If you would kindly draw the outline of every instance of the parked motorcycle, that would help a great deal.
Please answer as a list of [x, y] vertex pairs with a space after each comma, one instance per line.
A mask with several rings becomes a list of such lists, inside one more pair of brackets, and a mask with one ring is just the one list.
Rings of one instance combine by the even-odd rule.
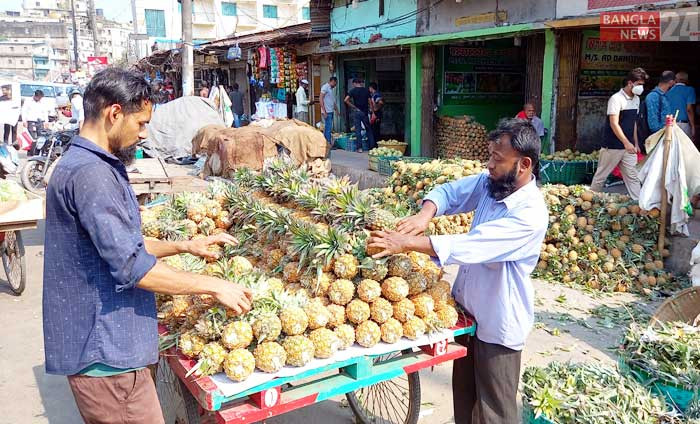
[[24, 188], [38, 195], [45, 190], [52, 166], [68, 148], [71, 140], [79, 132], [72, 121], [73, 125], [67, 129], [55, 130], [53, 131], [43, 130], [37, 133], [37, 138], [28, 152], [28, 157], [27, 161], [21, 170], [20, 179]]

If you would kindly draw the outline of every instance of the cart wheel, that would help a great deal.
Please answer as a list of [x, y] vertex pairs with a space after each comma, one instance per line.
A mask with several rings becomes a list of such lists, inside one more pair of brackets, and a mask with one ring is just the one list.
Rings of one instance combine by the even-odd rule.
[[4, 241], [0, 246], [0, 256], [2, 256], [3, 267], [12, 291], [15, 295], [19, 295], [24, 291], [26, 284], [26, 272], [25, 251], [20, 231], [11, 231], [5, 232]]
[[[416, 424], [419, 418], [421, 394], [420, 389], [420, 379], [417, 371], [406, 375], [372, 385], [346, 394], [349, 404], [359, 423], [364, 424], [390, 423], [395, 424]], [[388, 359], [411, 353], [411, 348], [403, 351], [377, 357], [374, 362], [382, 362]]]
[[199, 411], [199, 405], [186, 386], [180, 380], [170, 367], [166, 359], [161, 357], [157, 366], [155, 384], [165, 424], [200, 424], [201, 422]]

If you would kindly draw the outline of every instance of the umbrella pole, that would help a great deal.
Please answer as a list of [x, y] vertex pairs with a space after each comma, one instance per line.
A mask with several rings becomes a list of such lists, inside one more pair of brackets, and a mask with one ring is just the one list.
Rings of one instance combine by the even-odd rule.
[[660, 221], [658, 243], [657, 247], [660, 254], [663, 255], [663, 251], [665, 244], [665, 227], [668, 205], [668, 198], [667, 191], [665, 186], [670, 146], [672, 138], [672, 130], [674, 123], [674, 119], [671, 115], [667, 115], [665, 127], [663, 144], [664, 148], [663, 157], [663, 164], [661, 192], [661, 200]]

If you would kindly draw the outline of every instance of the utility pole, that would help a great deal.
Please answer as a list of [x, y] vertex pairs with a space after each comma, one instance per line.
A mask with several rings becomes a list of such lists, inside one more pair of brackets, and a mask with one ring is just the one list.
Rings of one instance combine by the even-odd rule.
[[182, 86], [183, 96], [190, 96], [194, 94], [194, 82], [193, 59], [192, 23], [192, 0], [182, 0], [182, 25], [183, 45], [181, 54], [182, 58]]
[[136, 62], [140, 59], [139, 44], [139, 39], [136, 37], [138, 33], [138, 20], [136, 4], [136, 0], [131, 0], [132, 16], [133, 33], [134, 35], [133, 39], [134, 41], [134, 48]]
[[76, 20], [76, 14], [75, 9], [74, 0], [71, 0], [71, 16], [72, 20], [73, 42], [73, 48], [75, 69], [76, 71], [81, 68], [79, 56], [78, 51], [78, 40]]
[[100, 51], [98, 43], [98, 39], [97, 34], [98, 30], [96, 22], [96, 14], [94, 0], [88, 0], [88, 10], [90, 25], [92, 29], [92, 34], [94, 50], [94, 56], [100, 56]]

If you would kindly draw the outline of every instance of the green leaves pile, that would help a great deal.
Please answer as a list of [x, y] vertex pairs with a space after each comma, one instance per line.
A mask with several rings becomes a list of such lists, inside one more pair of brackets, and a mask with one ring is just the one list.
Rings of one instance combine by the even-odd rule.
[[580, 364], [552, 362], [546, 368], [530, 367], [525, 370], [522, 379], [523, 405], [529, 407], [537, 418], [543, 417], [555, 423], [598, 424], [618, 423], [639, 424], [656, 424], [664, 422], [674, 422], [674, 413], [668, 412], [662, 399], [654, 395], [646, 388], [629, 377], [623, 376], [612, 368], [595, 364]]
[[16, 183], [11, 181], [5, 180], [0, 180], [0, 202], [25, 200], [27, 199], [25, 191]]

